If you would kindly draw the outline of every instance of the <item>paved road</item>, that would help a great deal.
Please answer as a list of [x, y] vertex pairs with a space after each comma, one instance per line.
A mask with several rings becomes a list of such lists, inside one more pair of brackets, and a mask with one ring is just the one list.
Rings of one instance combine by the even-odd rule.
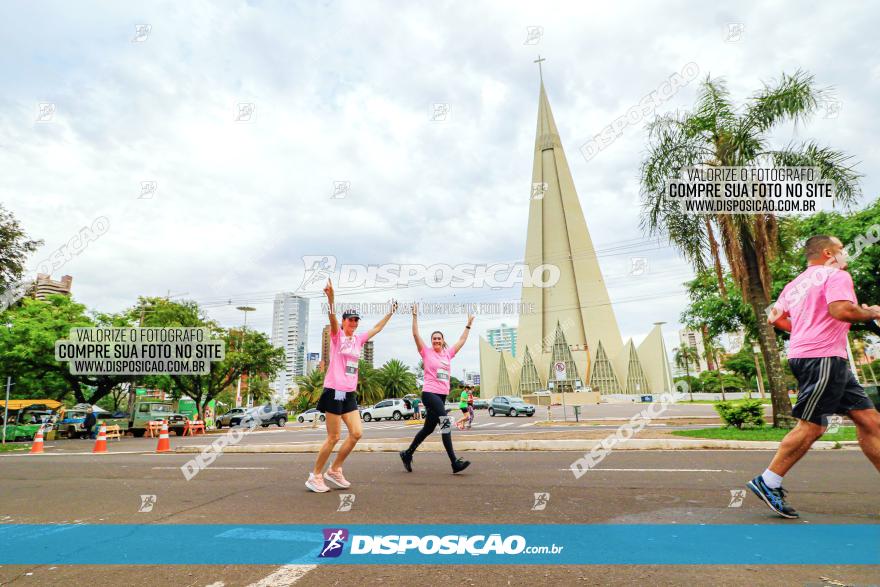
[[[308, 454], [227, 454], [187, 483], [178, 467], [191, 456], [174, 454], [48, 455], [33, 457], [0, 456], [0, 523], [249, 523], [310, 523], [336, 525], [343, 523], [701, 523], [774, 524], [793, 523], [776, 518], [750, 494], [740, 507], [730, 507], [731, 491], [765, 467], [770, 453], [757, 451], [619, 452], [612, 454], [579, 481], [565, 470], [577, 455], [563, 452], [468, 453], [474, 464], [464, 475], [452, 476], [442, 453], [417, 454], [414, 474], [405, 473], [393, 454], [356, 453], [345, 467], [356, 498], [351, 512], [337, 512], [339, 493], [309, 494], [302, 485], [313, 458]], [[396, 585], [428, 584], [533, 585], [644, 585], [716, 584], [735, 585], [818, 585], [824, 576], [841, 582], [864, 584], [878, 581], [876, 567], [726, 567], [670, 566], [422, 567], [418, 568], [359, 566], [278, 569], [266, 566], [92, 567], [0, 566], [0, 582], [27, 585], [78, 583], [209, 585], [292, 585], [349, 585], [358, 583]], [[857, 450], [812, 452], [787, 480], [792, 501], [804, 516], [796, 523], [880, 523], [880, 498], [877, 473]], [[532, 511], [535, 492], [548, 492], [551, 498], [545, 511]], [[144, 494], [158, 496], [153, 512], [138, 512]]]

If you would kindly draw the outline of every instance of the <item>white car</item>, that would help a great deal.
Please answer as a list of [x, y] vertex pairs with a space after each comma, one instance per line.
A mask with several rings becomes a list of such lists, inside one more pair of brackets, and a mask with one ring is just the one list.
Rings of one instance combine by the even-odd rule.
[[361, 414], [363, 420], [367, 422], [372, 420], [391, 419], [395, 420], [410, 419], [414, 414], [411, 404], [408, 408], [403, 399], [387, 399], [363, 410]]
[[315, 408], [312, 408], [303, 412], [297, 416], [296, 420], [300, 423], [309, 422], [313, 422], [316, 418], [322, 422], [326, 419], [324, 414], [320, 412]]

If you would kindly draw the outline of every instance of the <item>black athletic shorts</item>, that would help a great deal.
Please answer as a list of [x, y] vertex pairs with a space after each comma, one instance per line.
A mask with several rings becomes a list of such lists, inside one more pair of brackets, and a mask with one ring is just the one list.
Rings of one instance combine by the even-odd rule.
[[324, 388], [317, 405], [317, 409], [323, 413], [328, 413], [338, 415], [342, 415], [353, 411], [357, 411], [358, 407], [356, 397], [356, 392], [345, 392], [345, 400], [336, 400], [335, 397], [336, 390], [329, 388]]
[[801, 358], [789, 359], [789, 364], [798, 384], [798, 397], [791, 414], [796, 418], [824, 426], [828, 426], [828, 418], [835, 414], [845, 415], [852, 410], [873, 409], [873, 404], [863, 388], [858, 382], [851, 370], [848, 360], [840, 357], [824, 357], [822, 358]]

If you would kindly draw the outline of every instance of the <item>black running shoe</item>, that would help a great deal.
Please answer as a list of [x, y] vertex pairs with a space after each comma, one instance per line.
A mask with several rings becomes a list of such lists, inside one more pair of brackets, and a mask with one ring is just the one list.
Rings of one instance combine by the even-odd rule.
[[452, 465], [453, 473], [458, 473], [466, 469], [470, 465], [470, 461], [465, 460], [458, 458]]
[[746, 485], [775, 512], [779, 515], [785, 518], [794, 519], [800, 517], [794, 508], [787, 504], [785, 500], [786, 491], [781, 486], [777, 489], [771, 489], [763, 480], [762, 476], [758, 475]]
[[408, 472], [412, 472], [412, 467], [411, 467], [413, 455], [409, 452], [405, 450], [406, 451], [400, 451], [399, 455], [402, 461], [405, 468]]

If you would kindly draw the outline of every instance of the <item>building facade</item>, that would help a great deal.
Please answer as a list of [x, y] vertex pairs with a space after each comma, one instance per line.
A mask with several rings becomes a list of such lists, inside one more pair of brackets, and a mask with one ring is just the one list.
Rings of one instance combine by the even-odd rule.
[[32, 295], [36, 298], [44, 301], [49, 294], [60, 294], [70, 296], [72, 287], [72, 276], [68, 275], [62, 276], [60, 281], [56, 281], [52, 280], [50, 275], [39, 273], [32, 287]]
[[504, 323], [502, 323], [499, 328], [487, 329], [485, 336], [490, 345], [496, 350], [500, 352], [506, 351], [511, 353], [512, 357], [516, 357], [517, 327], [511, 327]]
[[285, 364], [272, 383], [271, 387], [278, 401], [286, 401], [291, 389], [296, 387], [296, 378], [306, 375], [308, 346], [309, 300], [290, 292], [281, 292], [275, 296], [273, 312], [272, 341], [273, 346], [283, 348], [285, 352]]

